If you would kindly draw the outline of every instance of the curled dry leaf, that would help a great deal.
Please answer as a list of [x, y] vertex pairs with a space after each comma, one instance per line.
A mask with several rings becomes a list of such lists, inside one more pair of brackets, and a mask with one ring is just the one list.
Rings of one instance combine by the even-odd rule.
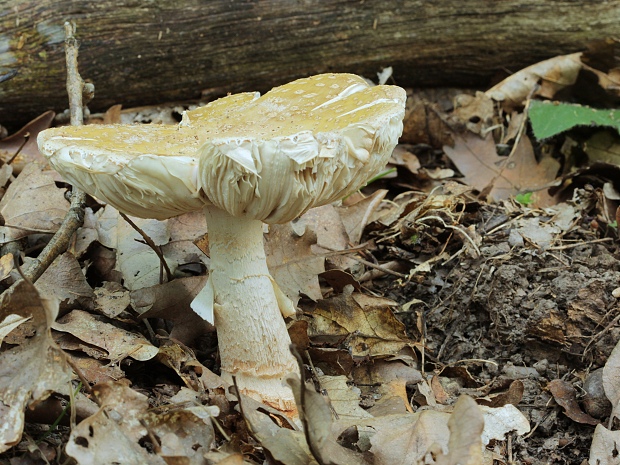
[[582, 424], [597, 425], [599, 421], [582, 411], [577, 401], [576, 392], [571, 383], [560, 379], [555, 379], [548, 383], [547, 388], [553, 396], [555, 401], [564, 409], [566, 415], [574, 421]]
[[[558, 91], [575, 83], [579, 72], [582, 68], [581, 53], [559, 56], [532, 65], [515, 73], [487, 91], [485, 94], [497, 101], [503, 102], [505, 107], [510, 108], [523, 105], [525, 100], [532, 95], [537, 95], [547, 98], [553, 98]], [[539, 84], [540, 88], [534, 92]]]
[[31, 319], [31, 317], [22, 316], [15, 314], [6, 314], [3, 319], [0, 323], [0, 345], [1, 345], [5, 337], [12, 331], [20, 325], [25, 322]]
[[0, 430], [0, 453], [19, 443], [24, 426], [24, 411], [26, 407], [33, 406], [44, 400], [53, 392], [67, 394], [70, 388], [71, 372], [67, 364], [63, 353], [52, 340], [49, 329], [58, 312], [58, 305], [52, 301], [42, 298], [32, 285], [21, 280], [18, 284], [3, 294], [0, 303], [0, 321], [4, 321], [10, 315], [15, 315], [22, 319], [30, 319], [26, 324], [33, 326], [34, 332], [31, 337], [25, 339], [18, 345], [0, 353]]

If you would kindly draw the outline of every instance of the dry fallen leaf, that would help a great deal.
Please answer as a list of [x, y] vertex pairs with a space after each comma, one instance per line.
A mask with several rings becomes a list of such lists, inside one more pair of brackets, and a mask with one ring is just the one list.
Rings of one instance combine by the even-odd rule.
[[448, 421], [448, 426], [450, 433], [450, 437], [448, 443], [448, 454], [438, 457], [436, 463], [438, 465], [479, 465], [483, 463], [481, 435], [485, 424], [481, 411], [475, 401], [469, 396], [464, 395], [459, 398], [454, 407], [454, 410]]
[[88, 283], [79, 263], [71, 253], [66, 252], [55, 259], [38, 280], [35, 285], [41, 294], [55, 297], [61, 304], [62, 309], [79, 307], [89, 309], [93, 308], [95, 293]]
[[36, 233], [55, 233], [62, 222], [69, 207], [69, 203], [65, 199], [62, 191], [56, 187], [54, 180], [50, 174], [42, 171], [39, 165], [32, 163], [27, 165], [18, 177], [16, 181], [11, 184], [0, 201], [0, 213], [6, 224], [0, 227], [0, 243], [5, 243]]
[[422, 374], [412, 366], [399, 360], [374, 360], [370, 363], [364, 363], [356, 366], [353, 373], [353, 378], [364, 393], [364, 386], [371, 386], [370, 393], [379, 395], [372, 407], [366, 410], [375, 417], [379, 416], [409, 412], [413, 413], [410, 402], [407, 386], [414, 386], [422, 380]]
[[559, 168], [559, 163], [554, 159], [548, 156], [543, 158], [540, 162], [537, 161], [530, 141], [525, 135], [520, 138], [516, 148], [510, 157], [500, 157], [497, 153], [494, 140], [490, 134], [482, 138], [470, 132], [463, 135], [455, 135], [455, 147], [444, 146], [444, 151], [455, 164], [464, 176], [463, 181], [477, 190], [486, 193], [489, 199], [496, 201], [506, 199], [521, 192], [536, 191], [550, 186], [555, 179]]
[[0, 345], [1, 345], [5, 337], [12, 331], [24, 322], [29, 321], [32, 317], [21, 316], [16, 314], [4, 314], [3, 318], [0, 322]]
[[339, 417], [339, 421], [346, 422], [354, 422], [360, 419], [368, 418], [373, 416], [359, 406], [360, 400], [360, 390], [356, 387], [348, 384], [348, 378], [345, 376], [318, 376], [321, 388], [326, 392], [328, 398], [322, 399], [328, 402]]
[[77, 231], [75, 237], [75, 242], [70, 246], [69, 251], [72, 252], [75, 257], [79, 259], [85, 254], [93, 243], [98, 240], [97, 223], [97, 219], [91, 208], [87, 207], [84, 212], [84, 223]]
[[207, 230], [206, 219], [203, 211], [195, 211], [169, 219], [168, 222], [168, 228], [170, 235], [169, 242], [160, 247], [167, 261], [172, 264], [195, 265], [208, 265], [209, 260], [205, 254], [195, 245], [194, 241], [203, 236]]
[[450, 433], [448, 428], [449, 414], [432, 410], [426, 410], [415, 414], [389, 415], [373, 419], [367, 423], [377, 431], [370, 438], [371, 447], [370, 452], [374, 455], [376, 465], [415, 464], [422, 459], [434, 444], [438, 445], [437, 453], [447, 453], [448, 440]]
[[[132, 465], [181, 463], [191, 465], [203, 464], [203, 454], [211, 449], [214, 439], [214, 433], [210, 418], [218, 413], [216, 407], [202, 407], [198, 413], [192, 405], [188, 408], [174, 408], [170, 414], [159, 414], [151, 412], [147, 397], [120, 383], [108, 383], [95, 386], [93, 390], [101, 406], [100, 410], [94, 415], [84, 420], [72, 429], [66, 448], [67, 454], [75, 459], [81, 464], [115, 463]], [[143, 447], [145, 441], [153, 446], [149, 448]], [[157, 437], [157, 442], [153, 444], [150, 437]]]
[[600, 422], [582, 411], [577, 401], [576, 392], [571, 383], [560, 379], [555, 379], [548, 383], [547, 388], [553, 396], [555, 401], [564, 409], [564, 413], [572, 420], [582, 424], [596, 425]]
[[256, 408], [251, 408], [247, 405], [245, 396], [242, 397], [243, 411], [243, 415], [251, 430], [262, 446], [267, 451], [269, 457], [273, 457], [276, 463], [286, 465], [313, 465], [317, 463], [313, 458], [304, 436], [303, 432], [278, 427], [268, 415]]
[[[592, 437], [592, 445], [590, 448], [590, 459], [588, 463], [595, 465], [616, 465], [620, 464], [620, 456], [618, 452], [620, 449], [620, 431], [611, 431], [598, 423]], [[612, 351], [603, 368], [603, 389], [612, 406], [612, 418], [620, 418], [620, 343], [618, 343]]]
[[271, 225], [268, 233], [265, 237], [265, 250], [267, 257], [267, 262], [270, 273], [284, 294], [296, 305], [299, 300], [301, 293], [314, 300], [318, 300], [322, 298], [317, 276], [324, 271], [324, 257], [316, 256], [312, 251], [312, 245], [316, 244], [317, 239], [315, 234], [307, 230], [300, 235], [295, 231], [290, 223], [279, 225]]
[[517, 405], [522, 399], [524, 391], [524, 383], [520, 380], [513, 380], [509, 386], [507, 391], [484, 398], [477, 398], [477, 404], [490, 407], [501, 407], [508, 404]]
[[299, 218], [291, 223], [294, 230], [299, 234], [303, 234], [308, 230], [316, 235], [316, 244], [311, 246], [311, 250], [316, 254], [325, 256], [331, 267], [335, 267], [343, 269], [347, 269], [358, 263], [345, 255], [335, 254], [330, 252], [343, 250], [349, 247], [350, 239], [344, 225], [338, 209], [330, 204], [311, 209]]
[[158, 349], [149, 342], [142, 335], [130, 332], [105, 322], [101, 321], [89, 313], [79, 310], [74, 310], [61, 318], [51, 326], [54, 330], [70, 334], [92, 346], [102, 349], [107, 353], [106, 358], [113, 362], [119, 362], [125, 358], [130, 357], [134, 359], [143, 361], [151, 359], [157, 355]]
[[[124, 279], [123, 284], [127, 289], [132, 290], [150, 286], [160, 283], [160, 278], [162, 271], [160, 259], [150, 246], [144, 243], [144, 239], [129, 223], [122, 218], [117, 210], [108, 205], [98, 216], [97, 228], [99, 235], [99, 241], [102, 245], [116, 250], [116, 269], [121, 272]], [[161, 221], [150, 219], [130, 218], [158, 247], [169, 242], [170, 233], [168, 227], [168, 221]], [[167, 261], [170, 268], [173, 272], [177, 264]]]
[[79, 369], [84, 379], [91, 385], [121, 380], [125, 378], [125, 374], [118, 364], [111, 364], [106, 360], [102, 360], [105, 356], [104, 352], [99, 353], [96, 358], [88, 354], [89, 348], [87, 347], [77, 339], [67, 334], [59, 335], [56, 332], [55, 338], [56, 342], [63, 350], [68, 351], [67, 354], [73, 365]]
[[404, 166], [413, 174], [417, 174], [422, 167], [420, 162], [418, 158], [415, 154], [408, 150], [411, 146], [406, 145], [402, 144], [398, 144], [395, 148], [393, 152], [389, 161], [389, 165]]
[[0, 321], [4, 321], [8, 315], [16, 315], [23, 319], [30, 319], [26, 324], [31, 325], [35, 331], [31, 337], [24, 339], [22, 343], [0, 353], [0, 431], [0, 453], [19, 443], [24, 427], [24, 411], [26, 407], [31, 407], [44, 400], [53, 392], [68, 394], [70, 388], [71, 372], [67, 364], [63, 353], [53, 341], [49, 329], [58, 312], [58, 305], [52, 301], [42, 298], [32, 285], [21, 280], [17, 285], [3, 293], [0, 302]]
[[344, 294], [320, 301], [314, 311], [306, 318], [309, 323], [309, 335], [312, 340], [338, 344], [345, 340], [354, 357], [379, 356], [389, 356], [398, 354], [403, 348], [408, 347], [412, 344], [406, 336], [404, 326], [394, 315], [390, 308], [397, 304], [388, 299], [363, 295], [356, 293], [347, 293], [346, 288]]
[[603, 385], [605, 393], [612, 405], [612, 415], [617, 418], [620, 418], [620, 342], [617, 343], [604, 366], [603, 371]]
[[455, 118], [470, 131], [484, 137], [488, 129], [493, 123], [493, 119], [495, 115], [494, 102], [489, 96], [482, 92], [478, 91], [475, 96], [467, 94], [460, 94], [455, 97], [455, 108], [452, 117]]
[[206, 282], [208, 276], [197, 276], [177, 279], [170, 282], [132, 291], [130, 295], [132, 307], [144, 318], [162, 318], [173, 322], [174, 326], [170, 334], [171, 337], [185, 343], [189, 343], [198, 336], [205, 334], [212, 328], [208, 323], [194, 312], [190, 307], [190, 303]]
[[[302, 423], [306, 432], [306, 439], [312, 455], [322, 464], [341, 465], [363, 465], [367, 463], [361, 454], [343, 447], [337, 443], [332, 428], [332, 412], [325, 397], [306, 384], [302, 384], [298, 378], [289, 378], [288, 382], [292, 387]], [[328, 384], [327, 390], [331, 388], [330, 397], [333, 407], [336, 401], [343, 409], [341, 414], [346, 415], [351, 414], [350, 389], [346, 387], [346, 378], [340, 376], [339, 383], [333, 384], [337, 380], [322, 379], [322, 385]], [[355, 416], [364, 411], [356, 405]], [[338, 396], [337, 401], [331, 396]]]
[[[490, 89], [485, 94], [497, 101], [502, 102], [508, 108], [523, 105], [525, 100], [533, 95], [537, 95], [551, 99], [560, 90], [575, 83], [579, 72], [582, 68], [581, 53], [557, 56], [530, 66], [515, 73]], [[539, 84], [539, 89], [534, 91]]]
[[157, 360], [175, 371], [188, 387], [196, 391], [200, 391], [200, 383], [195, 372], [201, 372], [206, 369], [197, 360], [195, 355], [191, 349], [172, 340], [163, 340], [159, 348], [159, 352], [157, 356]]
[[0, 257], [0, 281], [4, 279], [9, 276], [15, 265], [15, 261], [14, 257], [12, 253], [8, 253]]
[[620, 465], [620, 431], [610, 431], [599, 423], [594, 430], [588, 463], [591, 465]]
[[503, 441], [508, 433], [514, 432], [518, 435], [523, 435], [529, 433], [531, 428], [529, 422], [523, 413], [510, 403], [502, 407], [494, 408], [484, 406], [480, 406], [484, 421], [484, 429], [481, 436], [482, 444], [484, 446], [488, 445], [491, 440], [496, 440]]
[[94, 309], [96, 312], [109, 318], [113, 318], [119, 315], [130, 305], [131, 301], [130, 292], [118, 283], [105, 281], [102, 286], [98, 287], [94, 290], [95, 298]]
[[343, 206], [337, 208], [352, 244], [355, 245], [359, 244], [364, 230], [369, 223], [375, 219], [377, 209], [388, 192], [385, 188], [376, 191], [371, 195], [354, 203]]
[[[40, 132], [50, 127], [55, 115], [54, 111], [47, 111], [28, 123], [28, 124], [15, 133], [10, 136], [0, 140], [0, 158], [5, 162], [12, 158], [19, 150], [19, 153], [12, 163], [13, 171], [17, 174], [21, 172], [26, 165], [32, 162], [38, 162], [43, 164], [47, 164], [47, 160], [40, 154], [37, 144], [37, 137]], [[26, 141], [26, 134], [28, 137]]]

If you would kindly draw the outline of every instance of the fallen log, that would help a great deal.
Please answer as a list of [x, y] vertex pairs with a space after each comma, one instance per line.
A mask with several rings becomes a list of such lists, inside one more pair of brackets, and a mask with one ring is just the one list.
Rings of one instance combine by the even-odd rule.
[[0, 83], [0, 123], [14, 127], [48, 109], [66, 109], [63, 21], [75, 21], [80, 42], [80, 72], [96, 84], [96, 97], [90, 108], [101, 110], [119, 102], [126, 106], [218, 96], [244, 90], [265, 90], [301, 76], [329, 71], [352, 72], [374, 78], [383, 67], [392, 66], [396, 83], [407, 86], [486, 86], [495, 74], [513, 71], [545, 58], [581, 50], [588, 41], [620, 35], [620, 3], [589, 0], [506, 0], [499, 2], [476, 0], [461, 2], [457, 0], [413, 1], [308, 0], [291, 2], [286, 0], [159, 0], [155, 1], [87, 0], [0, 0], [0, 76], [16, 73], [14, 77]]

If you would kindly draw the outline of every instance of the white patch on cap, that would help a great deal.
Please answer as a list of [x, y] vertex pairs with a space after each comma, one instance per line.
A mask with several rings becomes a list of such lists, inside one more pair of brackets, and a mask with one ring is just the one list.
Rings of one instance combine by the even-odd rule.
[[319, 153], [319, 145], [311, 131], [304, 131], [291, 136], [289, 136], [281, 139], [279, 144], [281, 149], [284, 154], [299, 164], [303, 164], [316, 157]]

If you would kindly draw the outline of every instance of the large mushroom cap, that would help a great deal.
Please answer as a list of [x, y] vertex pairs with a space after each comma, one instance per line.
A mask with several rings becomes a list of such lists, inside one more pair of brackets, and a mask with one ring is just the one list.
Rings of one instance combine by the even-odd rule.
[[129, 214], [140, 217], [164, 219], [201, 208], [211, 203], [231, 214], [276, 223], [289, 221], [312, 207], [332, 202], [357, 189], [384, 166], [401, 133], [406, 95], [403, 89], [393, 86], [370, 86], [360, 77], [348, 74], [326, 74], [303, 79], [275, 88], [260, 98], [254, 92], [229, 96], [187, 113], [179, 127], [156, 125], [97, 125], [55, 128], [40, 132], [38, 140], [40, 151], [49, 158], [50, 164], [69, 181], [94, 196]]
[[[270, 223], [288, 222], [312, 207], [327, 204], [343, 197], [361, 187], [385, 165], [402, 132], [406, 95], [404, 90], [395, 86], [370, 86], [359, 76], [347, 74], [323, 74], [295, 81], [273, 89], [262, 97], [246, 102], [240, 111], [231, 111], [220, 121], [209, 120], [207, 125], [218, 129], [208, 131], [200, 150], [200, 179], [201, 187], [209, 201], [234, 216], [244, 216]], [[200, 109], [187, 114], [188, 124], [196, 124], [207, 115]]]

